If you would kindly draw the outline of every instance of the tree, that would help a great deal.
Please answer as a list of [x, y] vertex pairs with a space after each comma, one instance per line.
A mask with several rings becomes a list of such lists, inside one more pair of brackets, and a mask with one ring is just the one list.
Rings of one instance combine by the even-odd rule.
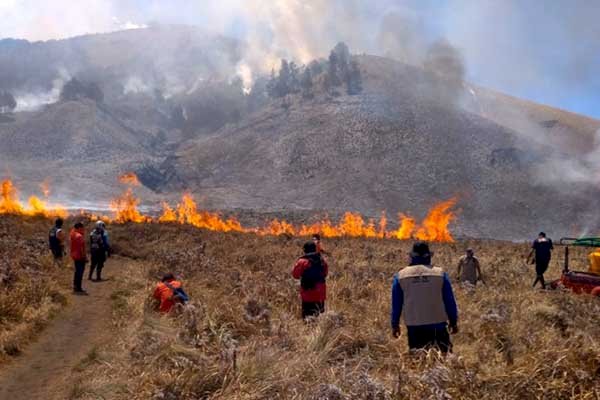
[[290, 76], [289, 77], [289, 87], [290, 93], [298, 93], [300, 90], [300, 72], [298, 67], [293, 61], [289, 63]]
[[14, 97], [10, 92], [4, 91], [0, 91], [0, 114], [5, 113], [11, 112], [16, 108], [17, 104], [17, 103]]
[[332, 50], [329, 56], [329, 61], [326, 75], [324, 81], [324, 89], [331, 94], [335, 94], [335, 89], [333, 88], [340, 86], [341, 82], [338, 75], [339, 66], [338, 68], [339, 61], [336, 52]]
[[346, 87], [348, 95], [354, 95], [359, 94], [362, 90], [362, 77], [359, 65], [356, 61], [351, 61], [350, 66], [347, 73], [345, 83], [346, 81]]
[[271, 71], [271, 72], [270, 76], [266, 84], [266, 89], [268, 96], [274, 98], [278, 96], [276, 96], [277, 86], [277, 76], [275, 72], [274, 67]]
[[313, 81], [312, 77], [311, 68], [307, 67], [303, 71], [302, 75], [300, 85], [301, 83], [301, 92], [303, 97], [306, 98], [312, 98], [313, 96]]
[[290, 89], [291, 73], [289, 65], [286, 59], [281, 59], [281, 66], [277, 82], [276, 97], [283, 97], [290, 93]]
[[104, 96], [103, 92], [98, 85], [92, 82], [88, 83], [82, 82], [75, 78], [73, 78], [65, 84], [61, 92], [60, 97], [61, 101], [74, 101], [83, 99], [88, 98], [93, 100], [99, 103], [103, 102]]

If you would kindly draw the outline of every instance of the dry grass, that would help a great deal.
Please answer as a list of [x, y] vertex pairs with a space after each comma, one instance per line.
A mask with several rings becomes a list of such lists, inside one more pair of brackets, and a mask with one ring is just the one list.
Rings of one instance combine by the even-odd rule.
[[46, 237], [49, 226], [47, 220], [40, 218], [20, 218], [0, 215], [0, 365], [10, 357], [20, 354], [24, 345], [38, 333], [55, 312], [67, 304], [66, 291], [58, 284], [65, 276], [65, 271], [55, 267], [47, 248]]
[[[294, 238], [212, 233], [175, 225], [113, 226], [113, 239], [120, 253], [149, 261], [148, 269], [130, 278], [131, 294], [128, 298], [127, 323], [115, 344], [118, 349], [110, 364], [97, 365], [84, 373], [97, 377], [83, 398], [180, 399], [511, 399], [595, 399], [600, 397], [600, 302], [588, 296], [532, 290], [533, 271], [521, 261], [528, 250], [525, 244], [473, 241], [466, 243], [434, 245], [436, 264], [454, 271], [455, 263], [467, 244], [477, 249], [488, 282], [486, 287], [455, 286], [461, 314], [461, 332], [454, 337], [455, 353], [445, 359], [432, 352], [420, 357], [408, 356], [405, 337], [394, 341], [389, 332], [389, 304], [391, 277], [404, 264], [409, 242], [336, 238], [326, 242], [332, 252], [328, 312], [310, 325], [300, 322], [297, 283], [288, 275], [303, 240]], [[151, 310], [147, 297], [159, 272], [171, 269], [181, 276], [194, 302], [176, 318], [159, 317]], [[549, 276], [559, 276], [559, 257], [555, 257]]]
[[[116, 287], [112, 297], [115, 332], [113, 345], [96, 350], [76, 371], [80, 384], [72, 391], [72, 399], [336, 399], [600, 399], [600, 301], [589, 296], [532, 290], [533, 270], [521, 261], [528, 248], [523, 244], [475, 241], [434, 246], [436, 264], [452, 271], [465, 246], [474, 246], [483, 265], [487, 287], [454, 286], [460, 310], [460, 333], [454, 337], [455, 353], [443, 359], [434, 352], [417, 357], [408, 355], [405, 336], [398, 340], [390, 338], [389, 305], [391, 277], [404, 264], [410, 243], [391, 240], [336, 239], [325, 241], [332, 254], [327, 313], [308, 325], [299, 320], [298, 284], [289, 275], [303, 239], [205, 232], [185, 225], [111, 225], [112, 239], [118, 253], [145, 261], [145, 267], [131, 274]], [[174, 318], [155, 315], [148, 298], [159, 272], [172, 270], [181, 276], [193, 303]], [[549, 276], [558, 277], [560, 269], [555, 256]], [[583, 264], [582, 252], [576, 256]]]

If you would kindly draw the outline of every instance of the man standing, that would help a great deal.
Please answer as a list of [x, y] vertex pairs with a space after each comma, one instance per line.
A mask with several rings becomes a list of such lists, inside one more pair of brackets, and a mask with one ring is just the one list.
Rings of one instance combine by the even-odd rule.
[[475, 257], [473, 249], [469, 248], [466, 250], [466, 254], [459, 259], [458, 268], [458, 273], [457, 273], [459, 282], [468, 282], [474, 285], [476, 285], [479, 280], [483, 281], [479, 260]]
[[545, 288], [545, 282], [543, 274], [547, 271], [551, 258], [551, 253], [553, 249], [553, 244], [551, 239], [546, 237], [545, 232], [540, 232], [537, 239], [533, 242], [531, 251], [527, 259], [534, 263], [535, 263], [536, 273], [536, 278], [532, 286], [534, 288], [539, 281], [543, 290]]
[[301, 286], [300, 291], [302, 303], [302, 318], [317, 316], [325, 311], [326, 289], [326, 278], [328, 274], [328, 266], [326, 262], [317, 251], [317, 245], [313, 242], [308, 242], [304, 244], [303, 249], [305, 254], [299, 258], [293, 268], [292, 274], [294, 278], [301, 280]]
[[55, 225], [50, 229], [49, 234], [49, 248], [52, 253], [55, 265], [59, 266], [63, 266], [63, 261], [65, 241], [65, 234], [62, 228], [63, 224], [63, 219], [58, 217], [55, 221]]
[[70, 233], [70, 248], [71, 258], [73, 259], [75, 268], [74, 275], [74, 293], [80, 295], [87, 295], [87, 292], [82, 289], [82, 282], [85, 266], [87, 260], [84, 235], [85, 235], [83, 223], [79, 222], [74, 225], [74, 227]]
[[401, 314], [404, 310], [404, 320], [407, 327], [409, 349], [414, 350], [436, 347], [443, 353], [451, 352], [452, 346], [448, 332], [448, 323], [451, 334], [458, 333], [457, 319], [458, 312], [449, 277], [441, 268], [431, 266], [431, 259], [432, 255], [426, 242], [418, 242], [413, 245], [411, 256], [410, 266], [404, 268], [394, 276], [392, 291], [392, 302], [391, 321], [392, 333], [395, 338], [400, 337], [400, 328], [399, 323]]
[[96, 270], [96, 281], [98, 282], [102, 281], [101, 274], [107, 256], [110, 256], [110, 249], [105, 224], [103, 221], [97, 221], [94, 229], [90, 235], [90, 242], [91, 264], [88, 279], [92, 280], [94, 270]]

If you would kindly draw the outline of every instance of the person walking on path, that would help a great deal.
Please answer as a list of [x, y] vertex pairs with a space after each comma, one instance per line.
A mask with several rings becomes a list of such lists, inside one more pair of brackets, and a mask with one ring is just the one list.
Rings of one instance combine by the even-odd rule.
[[316, 244], [313, 241], [305, 243], [303, 247], [304, 255], [297, 260], [292, 271], [292, 276], [296, 279], [300, 279], [300, 293], [302, 305], [302, 318], [305, 319], [309, 317], [317, 316], [325, 311], [326, 291], [326, 278], [328, 274], [328, 265], [326, 261], [317, 250]]
[[480, 264], [479, 260], [474, 255], [473, 249], [469, 248], [466, 250], [466, 254], [459, 259], [457, 275], [459, 282], [468, 282], [474, 285], [476, 285], [478, 281], [484, 282], [481, 271]]
[[395, 338], [400, 337], [400, 317], [404, 312], [404, 321], [407, 327], [408, 343], [410, 351], [421, 349], [437, 348], [443, 353], [451, 352], [452, 348], [448, 330], [453, 334], [458, 333], [458, 311], [450, 280], [447, 274], [440, 267], [432, 267], [431, 262], [432, 255], [426, 242], [416, 242], [411, 253], [410, 265], [404, 268], [394, 276], [392, 288], [391, 323], [392, 333]]
[[70, 253], [71, 257], [74, 262], [74, 279], [73, 283], [74, 289], [74, 293], [80, 295], [87, 295], [87, 293], [82, 287], [82, 282], [85, 266], [87, 259], [84, 235], [85, 235], [84, 226], [81, 222], [77, 222], [74, 226], [70, 233]]
[[551, 258], [551, 253], [553, 249], [553, 244], [551, 239], [546, 237], [545, 232], [540, 232], [537, 239], [533, 242], [531, 250], [528, 256], [528, 260], [533, 264], [535, 264], [536, 272], [536, 277], [532, 286], [534, 288], [539, 281], [543, 290], [546, 287], [544, 278], [544, 274], [548, 269]]
[[101, 274], [107, 257], [110, 257], [110, 248], [107, 234], [105, 224], [103, 221], [97, 221], [95, 227], [90, 234], [90, 245], [91, 261], [88, 279], [92, 281], [94, 270], [96, 271], [96, 282], [102, 281]]

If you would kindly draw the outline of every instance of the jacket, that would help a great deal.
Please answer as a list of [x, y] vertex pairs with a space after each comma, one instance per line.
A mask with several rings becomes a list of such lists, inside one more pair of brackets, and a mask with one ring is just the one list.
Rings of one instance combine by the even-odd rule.
[[83, 232], [77, 230], [73, 228], [70, 232], [70, 250], [71, 258], [75, 261], [85, 261], [87, 257], [86, 256], [85, 240], [84, 239]]
[[[300, 294], [303, 302], [324, 302], [326, 299], [326, 286], [325, 279], [328, 274], [328, 265], [324, 258], [321, 259], [322, 267], [322, 282], [317, 282], [313, 289], [300, 288]], [[311, 265], [310, 261], [305, 258], [299, 258], [295, 264], [292, 271], [292, 276], [296, 279], [301, 279], [304, 273]]]
[[403, 269], [394, 276], [392, 288], [392, 301], [391, 322], [392, 328], [398, 327], [401, 314], [404, 310], [404, 321], [407, 326], [416, 326], [438, 328], [446, 327], [448, 321], [452, 325], [456, 325], [458, 317], [458, 311], [449, 277], [441, 268], [424, 265], [413, 265]]
[[[159, 282], [156, 287], [153, 296], [156, 299], [160, 301], [159, 312], [167, 313], [171, 310], [175, 303], [173, 299], [174, 292], [163, 282]], [[167, 283], [176, 289], [181, 287], [182, 283], [176, 280], [172, 280]]]

